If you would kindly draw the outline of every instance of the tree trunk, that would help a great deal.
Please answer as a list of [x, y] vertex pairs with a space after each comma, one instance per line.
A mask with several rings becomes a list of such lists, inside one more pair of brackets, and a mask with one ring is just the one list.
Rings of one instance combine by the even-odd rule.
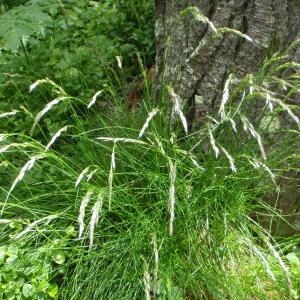
[[[234, 73], [237, 78], [255, 72], [260, 66], [267, 55], [284, 48], [293, 41], [300, 38], [300, 0], [168, 0], [156, 0], [156, 34], [157, 46], [156, 69], [156, 97], [162, 83], [171, 85], [183, 101], [182, 106], [194, 106], [198, 113], [205, 113], [214, 111], [219, 105], [220, 97], [226, 79], [230, 73]], [[196, 7], [213, 22], [216, 28], [233, 28], [251, 37], [253, 43], [235, 33], [226, 33], [216, 39], [211, 39], [212, 29], [206, 24], [198, 20], [190, 14], [180, 17], [180, 13], [188, 7]], [[294, 53], [296, 58], [300, 59], [300, 51]]]
[[[156, 64], [155, 97], [158, 98], [163, 86], [170, 85], [176, 94], [180, 96], [182, 108], [190, 109], [186, 115], [190, 124], [201, 125], [203, 115], [214, 112], [219, 108], [226, 80], [231, 72], [239, 79], [246, 75], [258, 71], [264, 60], [277, 51], [282, 50], [294, 41], [300, 38], [300, 0], [164, 0], [156, 0], [156, 33], [157, 49]], [[187, 7], [195, 7], [213, 23], [216, 28], [232, 28], [250, 37], [252, 42], [240, 35], [227, 32], [216, 38], [212, 38], [214, 28], [206, 22], [201, 21], [191, 14], [181, 14]], [[295, 212], [299, 207], [299, 199], [297, 200], [295, 184], [292, 188], [295, 200], [292, 205], [286, 181], [283, 185], [283, 192], [279, 200], [279, 207], [286, 213]], [[291, 54], [293, 60], [300, 61], [300, 47]], [[296, 220], [289, 220], [296, 228], [300, 229], [300, 221]], [[286, 208], [288, 203], [291, 207]]]

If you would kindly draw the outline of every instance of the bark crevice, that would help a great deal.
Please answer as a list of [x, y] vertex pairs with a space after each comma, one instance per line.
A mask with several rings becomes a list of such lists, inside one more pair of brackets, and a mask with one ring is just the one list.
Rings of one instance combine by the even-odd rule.
[[[164, 1], [157, 1], [160, 20], [157, 25], [158, 32], [157, 37], [158, 42], [157, 55], [157, 87], [163, 82], [172, 85], [175, 91], [183, 100], [183, 106], [188, 106], [192, 103], [197, 106], [201, 102], [199, 110], [212, 111], [218, 107], [224, 84], [229, 73], [234, 72], [237, 78], [256, 71], [268, 54], [274, 50], [279, 50], [285, 47], [293, 40], [299, 36], [300, 18], [300, 5], [298, 0], [202, 0], [184, 1], [168, 0]], [[212, 30], [205, 24], [198, 21], [190, 15], [184, 19], [180, 20], [174, 26], [174, 18], [178, 17], [181, 11], [190, 6], [195, 6], [214, 23], [217, 28], [224, 27], [230, 27], [248, 35], [254, 40], [253, 44], [234, 34], [228, 32], [218, 39], [212, 39]], [[194, 95], [198, 95], [203, 99], [199, 101], [189, 101]], [[300, 51], [294, 53], [300, 58]]]

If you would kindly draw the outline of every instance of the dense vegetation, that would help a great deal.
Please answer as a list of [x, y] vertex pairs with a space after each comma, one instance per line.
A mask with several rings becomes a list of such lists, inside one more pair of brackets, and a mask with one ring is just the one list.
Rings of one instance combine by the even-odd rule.
[[[289, 53], [299, 46], [297, 42], [283, 52], [271, 55], [259, 72], [237, 79], [233, 74], [227, 79], [218, 116], [205, 116], [202, 127], [186, 133], [186, 121], [173, 88], [168, 86], [158, 101], [153, 101], [151, 84], [146, 75], [147, 67], [153, 65], [155, 52], [154, 39], [154, 4], [152, 0], [86, 1], [29, 0], [25, 1], [8, 1], [2, 4], [0, 19], [0, 202], [0, 299], [145, 299], [300, 299], [300, 236], [274, 236], [277, 219], [282, 219], [278, 207], [266, 199], [279, 197], [286, 180], [295, 188], [295, 173], [299, 172], [299, 108], [288, 101], [299, 94], [299, 65], [289, 61]], [[128, 108], [128, 93], [137, 81], [143, 81], [143, 95], [137, 108]], [[259, 114], [254, 119], [251, 113], [253, 106], [259, 107]], [[167, 99], [168, 94], [174, 109], [171, 115]], [[294, 73], [283, 72], [293, 67]]]

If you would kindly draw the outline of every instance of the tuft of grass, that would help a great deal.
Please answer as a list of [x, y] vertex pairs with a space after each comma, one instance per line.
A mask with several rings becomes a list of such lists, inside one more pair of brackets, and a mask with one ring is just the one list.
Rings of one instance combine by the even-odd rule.
[[[47, 249], [53, 266], [42, 272], [57, 289], [58, 299], [267, 299], [287, 299], [295, 294], [295, 279], [285, 257], [293, 242], [277, 244], [269, 232], [256, 222], [258, 214], [277, 215], [276, 207], [269, 207], [263, 198], [267, 195], [279, 190], [278, 179], [297, 166], [295, 145], [299, 140], [296, 107], [287, 104], [287, 100], [294, 95], [293, 90], [299, 83], [295, 77], [281, 78], [278, 72], [289, 66], [281, 56], [266, 61], [260, 72], [233, 82], [234, 74], [227, 80], [218, 116], [208, 116], [203, 127], [188, 134], [185, 116], [180, 107], [180, 101], [172, 88], [168, 89], [173, 101], [170, 105], [180, 120], [186, 134], [182, 137], [182, 129], [176, 129], [172, 121], [164, 116], [168, 103], [153, 107], [149, 91], [145, 91], [144, 105], [132, 115], [124, 113], [122, 104], [104, 114], [100, 114], [97, 107], [69, 95], [52, 81], [50, 87], [61, 97], [68, 99], [69, 124], [57, 131], [46, 145], [29, 135], [5, 133], [0, 141], [0, 156], [6, 167], [1, 168], [1, 200], [2, 208], [0, 234], [1, 244], [7, 246], [18, 242], [27, 252]], [[54, 105], [61, 105], [63, 101], [51, 100], [33, 120], [34, 126], [43, 121], [42, 116], [46, 113], [50, 116]], [[286, 125], [270, 130], [271, 125], [259, 126], [266, 115], [281, 124], [288, 118]], [[265, 103], [257, 119], [252, 119], [251, 110], [256, 101]], [[29, 278], [24, 275], [23, 284], [33, 284], [37, 296], [42, 283], [28, 282]], [[0, 290], [0, 296], [7, 297], [5, 289]], [[9, 260], [5, 257], [1, 264], [9, 265]], [[280, 90], [282, 84], [288, 89], [287, 93]], [[36, 82], [30, 89], [39, 88]], [[96, 102], [97, 92], [91, 101]], [[6, 276], [13, 276], [8, 270]], [[117, 98], [117, 92], [111, 98]]]

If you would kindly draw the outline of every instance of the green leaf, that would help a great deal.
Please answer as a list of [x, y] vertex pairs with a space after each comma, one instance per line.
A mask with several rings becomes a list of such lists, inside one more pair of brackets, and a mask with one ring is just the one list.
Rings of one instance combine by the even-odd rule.
[[0, 263], [2, 263], [5, 259], [7, 248], [6, 246], [0, 246]]
[[67, 235], [68, 236], [76, 236], [76, 232], [74, 226], [68, 226], [65, 230], [65, 232]]
[[23, 287], [22, 292], [25, 298], [27, 298], [32, 297], [35, 293], [35, 287], [33, 285], [29, 284], [24, 284]]
[[16, 245], [12, 244], [7, 248], [7, 254], [10, 256], [17, 256], [18, 254], [18, 247]]
[[294, 275], [299, 276], [300, 276], [300, 260], [298, 256], [294, 253], [292, 253], [294, 252], [290, 253], [286, 256], [290, 263], [291, 271]]
[[54, 298], [52, 299], [56, 298], [56, 297], [58, 293], [58, 287], [55, 283], [55, 285], [51, 285], [49, 289], [48, 288], [48, 293], [49, 297]]
[[58, 252], [60, 253], [56, 253], [52, 258], [53, 261], [58, 264], [61, 265], [65, 262], [65, 257], [63, 253], [64, 252]]
[[0, 35], [1, 47], [8, 50], [15, 51], [19, 48], [20, 42], [21, 40], [26, 42], [30, 36], [44, 35], [45, 27], [50, 25], [52, 23], [52, 19], [49, 15], [50, 8], [58, 7], [59, 5], [58, 1], [52, 0], [47, 1], [29, 1], [24, 5], [20, 5], [14, 8], [13, 8], [1, 15], [0, 22]]
[[30, 267], [26, 267], [23, 272], [24, 275], [27, 276], [28, 276], [36, 272], [37, 271], [37, 267], [35, 266], [28, 266]]

